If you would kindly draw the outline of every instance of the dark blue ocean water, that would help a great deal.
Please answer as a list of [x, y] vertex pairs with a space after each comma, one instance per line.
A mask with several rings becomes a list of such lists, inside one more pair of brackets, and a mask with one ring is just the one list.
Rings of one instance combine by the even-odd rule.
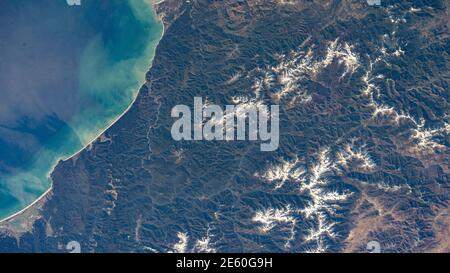
[[48, 176], [56, 162], [73, 154], [91, 141], [125, 111], [136, 95], [150, 65], [154, 50], [162, 32], [162, 24], [155, 19], [150, 0], [81, 0], [81, 6], [69, 6], [65, 0], [2, 0], [0, 6], [0, 219], [18, 211], [31, 203], [50, 187], [51, 182]]

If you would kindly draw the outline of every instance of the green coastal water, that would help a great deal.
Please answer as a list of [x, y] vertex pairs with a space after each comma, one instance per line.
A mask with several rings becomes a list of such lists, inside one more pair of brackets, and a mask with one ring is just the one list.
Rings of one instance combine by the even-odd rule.
[[[74, 154], [90, 142], [128, 108], [133, 101], [145, 79], [145, 74], [150, 67], [156, 46], [162, 34], [163, 26], [155, 17], [150, 0], [87, 0], [81, 1], [81, 6], [68, 6], [65, 0], [45, 0], [41, 1], [23, 0], [7, 0], [0, 4], [4, 20], [9, 20], [10, 29], [3, 30], [10, 41], [0, 45], [0, 50], [16, 57], [10, 60], [6, 56], [0, 71], [7, 74], [16, 70], [19, 80], [9, 80], [17, 74], [0, 79], [0, 96], [10, 100], [3, 106], [7, 108], [0, 115], [0, 219], [7, 217], [19, 211], [40, 197], [51, 185], [49, 174], [57, 162]], [[41, 31], [47, 35], [31, 35]], [[28, 71], [30, 66], [35, 69]], [[21, 31], [23, 36], [17, 36]], [[39, 28], [34, 30], [37, 23]]]

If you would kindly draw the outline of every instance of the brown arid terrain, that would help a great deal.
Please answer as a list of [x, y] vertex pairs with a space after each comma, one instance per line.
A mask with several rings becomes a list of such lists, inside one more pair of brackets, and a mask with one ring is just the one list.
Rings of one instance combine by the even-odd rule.
[[[93, 252], [368, 252], [368, 242], [378, 242], [382, 252], [449, 252], [450, 230], [449, 199], [450, 174], [449, 55], [449, 1], [382, 1], [382, 6], [369, 6], [365, 0], [324, 1], [252, 0], [245, 1], [165, 0], [156, 2], [155, 10], [165, 26], [165, 31], [138, 97], [131, 109], [87, 149], [76, 157], [60, 163], [52, 175], [54, 186], [48, 197], [15, 218], [1, 224], [0, 250], [63, 252], [65, 243], [72, 240], [80, 241], [83, 251]], [[261, 103], [280, 106], [280, 145], [275, 152], [260, 152], [259, 144], [243, 141], [173, 141], [170, 132], [172, 124], [171, 109], [178, 104], [192, 105], [195, 96], [217, 105], [238, 104], [258, 107]]]

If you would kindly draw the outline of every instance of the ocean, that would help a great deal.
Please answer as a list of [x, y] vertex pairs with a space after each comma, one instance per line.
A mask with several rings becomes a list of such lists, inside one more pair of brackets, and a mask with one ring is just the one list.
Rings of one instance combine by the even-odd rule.
[[93, 140], [127, 109], [135, 98], [149, 68], [156, 48], [163, 31], [162, 23], [158, 21], [153, 11], [150, 0], [81, 0], [79, 5], [69, 5], [66, 0], [2, 0], [0, 4], [0, 77], [0, 220], [16, 213], [33, 202], [51, 187], [50, 173], [57, 162], [71, 156]]

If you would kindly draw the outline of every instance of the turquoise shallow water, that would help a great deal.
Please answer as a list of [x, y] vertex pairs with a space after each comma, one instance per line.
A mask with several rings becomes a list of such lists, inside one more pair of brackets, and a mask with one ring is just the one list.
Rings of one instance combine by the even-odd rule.
[[132, 102], [145, 78], [145, 73], [150, 66], [156, 46], [162, 33], [162, 24], [155, 19], [150, 0], [81, 0], [82, 6], [68, 6], [65, 0], [5, 0], [0, 3], [0, 26], [0, 50], [0, 219], [15, 213], [30, 204], [45, 192], [52, 185], [48, 175], [57, 161], [75, 153], [111, 124]]

